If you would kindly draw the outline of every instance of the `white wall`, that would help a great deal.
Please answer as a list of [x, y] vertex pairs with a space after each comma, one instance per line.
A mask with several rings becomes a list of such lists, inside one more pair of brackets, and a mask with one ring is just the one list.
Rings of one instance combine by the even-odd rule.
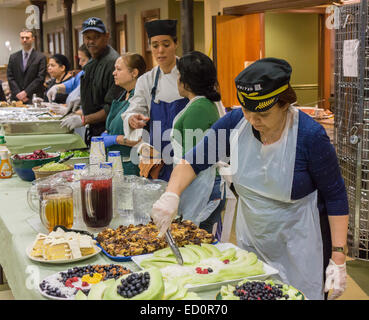
[[[0, 13], [0, 65], [8, 64], [9, 55], [23, 48], [20, 43], [19, 32], [25, 27], [26, 17], [25, 9], [1, 8]], [[12, 49], [10, 52], [5, 46], [5, 41], [9, 41]]]

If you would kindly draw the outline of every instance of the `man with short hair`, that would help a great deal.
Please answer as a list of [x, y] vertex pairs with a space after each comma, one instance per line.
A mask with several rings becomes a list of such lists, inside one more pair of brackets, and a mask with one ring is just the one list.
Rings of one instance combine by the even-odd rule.
[[92, 57], [92, 59], [83, 67], [84, 73], [81, 77], [80, 85], [81, 93], [81, 104], [83, 115], [74, 114], [66, 118], [62, 122], [62, 126], [66, 126], [71, 129], [73, 129], [87, 125], [85, 141], [89, 146], [92, 136], [100, 136], [105, 130], [105, 122], [110, 110], [111, 103], [116, 97], [122, 93], [122, 88], [115, 85], [113, 74], [115, 62], [119, 55], [112, 47], [108, 45], [109, 35], [102, 20], [96, 17], [92, 17], [83, 22], [82, 28], [83, 40]]
[[11, 100], [18, 100], [24, 103], [30, 103], [32, 99], [33, 94], [35, 94], [39, 97], [43, 97], [45, 88], [44, 88], [43, 84], [45, 80], [47, 67], [46, 58], [44, 54], [33, 49], [33, 44], [35, 40], [32, 30], [24, 29], [20, 33], [20, 41], [23, 49], [12, 54], [9, 59], [7, 71], [7, 77], [11, 94]]

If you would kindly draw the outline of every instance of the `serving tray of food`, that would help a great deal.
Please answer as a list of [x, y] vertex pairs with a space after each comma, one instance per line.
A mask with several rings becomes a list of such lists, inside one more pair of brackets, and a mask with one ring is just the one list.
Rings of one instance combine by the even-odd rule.
[[131, 273], [131, 271], [122, 265], [110, 264], [106, 264], [104, 265], [86, 265], [78, 267], [74, 267], [51, 275], [43, 279], [39, 285], [39, 292], [44, 296], [50, 299], [59, 300], [74, 300], [80, 289], [84, 294], [88, 294], [92, 286], [102, 281], [107, 281], [110, 279], [118, 279], [123, 275]]
[[[154, 223], [151, 222], [146, 225], [138, 225], [120, 226], [115, 229], [107, 228], [98, 234], [96, 238], [98, 245], [106, 256], [115, 261], [131, 261], [133, 256], [151, 253], [168, 246], [165, 237], [159, 238], [158, 235], [159, 232]], [[216, 241], [213, 235], [204, 230], [197, 227], [192, 221], [186, 220], [175, 220], [171, 226], [171, 232], [176, 243], [180, 247], [189, 244], [212, 243]]]
[[307, 300], [304, 294], [299, 290], [290, 285], [284, 283], [278, 280], [273, 279], [269, 279], [264, 281], [256, 280], [251, 280], [247, 279], [239, 282], [234, 286], [230, 285], [222, 286], [220, 290], [216, 296], [216, 300]]
[[184, 285], [185, 288], [192, 291], [201, 291], [218, 289], [224, 285], [234, 284], [245, 278], [252, 279], [265, 279], [278, 274], [278, 270], [258, 259], [256, 255], [252, 252], [248, 252], [238, 247], [231, 243], [218, 243], [214, 245], [204, 243], [200, 245], [186, 245], [180, 249], [184, 262], [183, 266], [178, 265], [174, 256], [168, 248], [163, 249], [150, 254], [143, 255], [132, 257], [132, 260], [141, 268], [146, 269], [152, 267], [159, 268], [165, 281], [177, 281]]
[[41, 120], [37, 121], [29, 122], [18, 121], [14, 121], [6, 122], [2, 123], [2, 125], [5, 135], [31, 135], [54, 134], [66, 134], [71, 132], [70, 128], [65, 127], [61, 127], [61, 120]]
[[65, 228], [57, 227], [55, 230], [46, 235], [46, 234], [39, 233], [33, 243], [26, 248], [26, 253], [29, 259], [33, 261], [51, 264], [62, 264], [75, 262], [85, 260], [97, 255], [101, 252], [101, 248], [96, 245], [96, 241], [89, 234], [73, 231]]

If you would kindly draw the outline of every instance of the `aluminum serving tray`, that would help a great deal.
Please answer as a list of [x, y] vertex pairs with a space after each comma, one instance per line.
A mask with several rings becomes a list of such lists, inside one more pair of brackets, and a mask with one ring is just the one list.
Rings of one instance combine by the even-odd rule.
[[14, 121], [4, 122], [1, 124], [3, 128], [5, 135], [32, 135], [53, 134], [65, 134], [73, 132], [66, 127], [61, 127], [61, 120], [41, 120], [39, 121]]

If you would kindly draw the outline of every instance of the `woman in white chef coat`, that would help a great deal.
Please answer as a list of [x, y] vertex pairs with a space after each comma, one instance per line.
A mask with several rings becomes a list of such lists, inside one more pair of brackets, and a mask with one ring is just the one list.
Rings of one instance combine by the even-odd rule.
[[[143, 128], [148, 129], [150, 134], [150, 141], [146, 141], [160, 153], [161, 158], [165, 158], [162, 154], [163, 150], [170, 142], [170, 131], [175, 117], [185, 106], [189, 100], [179, 95], [177, 84], [178, 75], [179, 75], [176, 65], [176, 57], [177, 41], [176, 30], [177, 20], [155, 20], [145, 23], [145, 28], [147, 32], [153, 57], [157, 61], [158, 65], [138, 79], [134, 95], [130, 101], [130, 105], [126, 112], [122, 115], [124, 130], [129, 140], [138, 141], [141, 137]], [[173, 168], [172, 164], [168, 164], [171, 160], [172, 155], [168, 155], [166, 161], [159, 166], [156, 171], [151, 170], [145, 174], [150, 178], [157, 178], [168, 181]]]
[[[280, 59], [267, 58], [256, 61], [240, 73], [235, 80], [238, 98], [243, 108], [229, 112], [212, 126], [213, 133], [209, 132], [197, 146], [185, 155], [184, 160], [174, 168], [166, 191], [154, 205], [151, 215], [161, 234], [165, 233], [177, 211], [181, 195], [196, 177], [200, 173], [218, 161], [229, 157], [233, 184], [239, 196], [237, 212], [236, 231], [238, 245], [244, 249], [256, 252], [260, 258], [277, 269], [281, 280], [294, 286], [306, 294], [309, 299], [323, 299], [324, 291], [333, 290], [329, 298], [337, 298], [346, 288], [346, 273], [345, 258], [347, 249], [348, 209], [347, 195], [335, 152], [323, 127], [308, 116], [291, 105], [296, 100], [296, 96], [289, 83], [292, 70], [288, 62]], [[195, 159], [202, 151], [205, 161], [202, 165], [191, 163], [189, 159]], [[217, 134], [221, 129], [226, 131], [226, 143], [219, 143]], [[210, 160], [210, 153], [215, 150], [215, 159]], [[323, 258], [323, 251], [328, 258], [326, 264]]]

